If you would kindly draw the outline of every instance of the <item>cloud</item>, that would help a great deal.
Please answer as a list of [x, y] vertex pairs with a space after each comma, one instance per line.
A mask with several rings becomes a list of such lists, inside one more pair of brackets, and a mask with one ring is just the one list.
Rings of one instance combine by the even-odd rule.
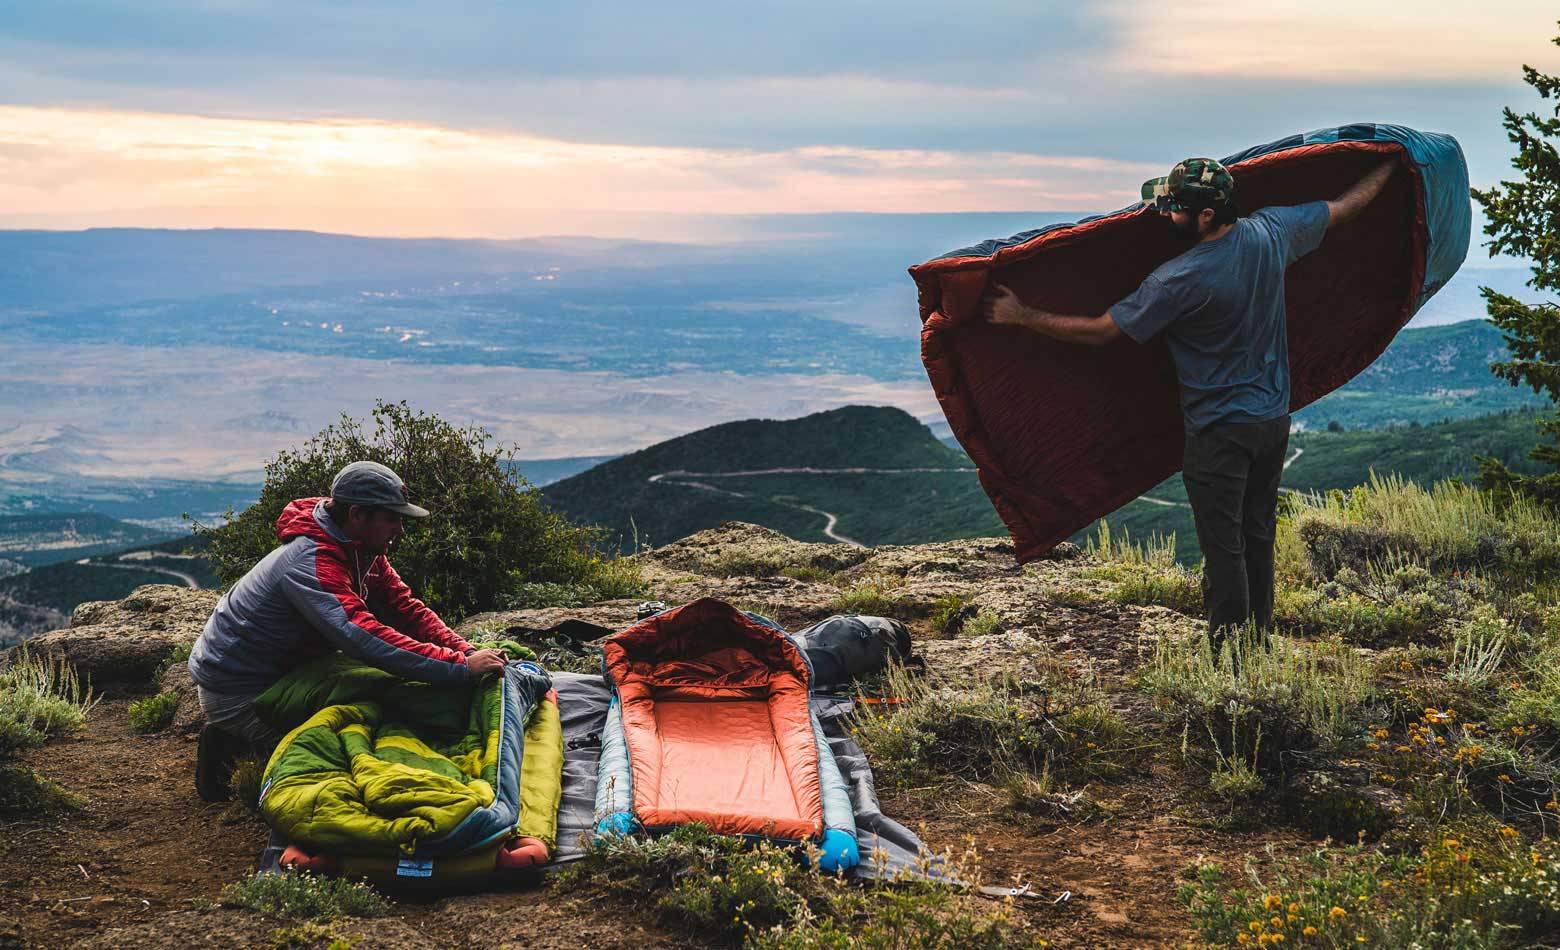
[[[444, 5], [397, 0], [236, 0], [0, 4], [0, 101], [66, 114], [102, 115], [142, 136], [125, 148], [75, 139], [45, 148], [9, 139], [0, 184], [9, 222], [82, 223], [332, 225], [373, 216], [375, 233], [506, 233], [574, 227], [547, 215], [676, 208], [765, 212], [793, 206], [817, 210], [1116, 207], [1138, 172], [1024, 165], [1013, 155], [1115, 161], [1121, 169], [1165, 165], [1189, 154], [1224, 154], [1300, 131], [1356, 121], [1389, 121], [1458, 135], [1478, 185], [1505, 173], [1509, 150], [1499, 124], [1501, 106], [1535, 101], [1518, 76], [1523, 60], [1554, 69], [1553, 16], [1538, 0], [1420, 3], [1411, 9], [1391, 0], [1280, 0], [1196, 15], [1149, 0], [1106, 0], [1092, 4], [1011, 0], [974, 7], [927, 0], [529, 4], [487, 2]], [[181, 129], [204, 128], [161, 147], [124, 114], [175, 116]], [[566, 158], [520, 171], [524, 159], [567, 147]], [[329, 148], [321, 130], [338, 129], [340, 148]], [[939, 169], [912, 155], [939, 155]]]
[[1554, 6], [1542, 0], [1505, 0], [1499, 3], [1423, 2], [1407, 5], [1400, 0], [1265, 0], [1261, 3], [1222, 6], [1214, 16], [1189, 16], [1185, 9], [1172, 5], [1131, 1], [1102, 4], [1101, 11], [1118, 25], [1121, 42], [1110, 61], [1114, 71], [1235, 79], [1253, 77], [1336, 84], [1363, 80], [1399, 83], [1444, 83], [1450, 80], [1493, 82], [1516, 75], [1519, 63], [1539, 57], [1553, 58], [1546, 41], [1557, 31]]
[[1497, 135], [1499, 108], [1520, 88], [1520, 62], [1555, 62], [1552, 17], [1538, 0], [1495, 0], [1481, 4], [1384, 0], [1283, 0], [1198, 14], [1190, 24], [1181, 8], [1147, 0], [999, 2], [970, 7], [928, 0], [820, 0], [564, 4], [464, 3], [456, 6], [384, 0], [177, 3], [167, 0], [112, 3], [56, 0], [47, 4], [0, 4], [0, 91], [13, 104], [286, 119], [366, 118], [580, 141], [642, 145], [777, 149], [813, 145], [1088, 154], [1143, 161], [1192, 138], [1222, 140], [1230, 150], [1298, 130], [1364, 119], [1403, 121], [1406, 114], [1430, 115], [1426, 127], [1456, 131], [1483, 115]]
[[871, 149], [834, 146], [771, 150], [585, 144], [500, 132], [481, 133], [414, 124], [340, 120], [295, 122], [0, 106], [0, 201], [15, 224], [24, 216], [93, 217], [106, 224], [127, 215], [140, 224], [167, 226], [283, 226], [389, 235], [515, 236], [536, 231], [525, 223], [546, 219], [552, 231], [567, 230], [571, 216], [603, 214], [970, 210], [997, 208], [1095, 208], [1115, 205], [1158, 166], [1091, 157], [920, 149]]

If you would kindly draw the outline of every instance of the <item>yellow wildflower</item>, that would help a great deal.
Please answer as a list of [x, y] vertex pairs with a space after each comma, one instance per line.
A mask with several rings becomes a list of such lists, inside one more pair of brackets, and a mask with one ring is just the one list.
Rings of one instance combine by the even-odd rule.
[[1333, 906], [1329, 912], [1329, 916], [1333, 919], [1340, 919], [1347, 916], [1348, 912], [1343, 908], [1339, 906]]
[[1308, 925], [1303, 929], [1302, 934], [1307, 937], [1313, 937], [1317, 935], [1318, 931], [1316, 927]]

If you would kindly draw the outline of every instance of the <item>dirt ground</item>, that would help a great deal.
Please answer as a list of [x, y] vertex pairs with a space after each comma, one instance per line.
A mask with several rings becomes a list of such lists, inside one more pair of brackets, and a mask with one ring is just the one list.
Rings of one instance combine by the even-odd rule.
[[[1015, 567], [1003, 540], [979, 540], [878, 550], [851, 570], [901, 578], [895, 592], [929, 668], [964, 681], [1024, 673], [1040, 652], [1090, 675], [1145, 743], [1161, 749], [1144, 774], [1087, 789], [1106, 816], [1083, 824], [1014, 816], [994, 793], [974, 785], [883, 794], [882, 811], [917, 830], [933, 851], [977, 849], [984, 884], [1029, 886], [1034, 895], [1016, 900], [1016, 915], [1052, 947], [1184, 947], [1195, 938], [1190, 919], [1175, 897], [1184, 869], [1202, 857], [1234, 867], [1270, 846], [1292, 855], [1309, 843], [1279, 826], [1246, 833], [1217, 830], [1185, 796], [1192, 785], [1174, 771], [1178, 743], [1129, 679], [1169, 622], [1189, 622], [1162, 609], [1052, 600], [1044, 589], [1087, 585], [1070, 563], [1046, 563], [1028, 574]], [[26, 756], [30, 766], [85, 798], [84, 809], [63, 820], [0, 823], [0, 946], [271, 946], [284, 922], [246, 911], [210, 907], [224, 887], [253, 871], [267, 835], [261, 821], [240, 807], [204, 805], [192, 789], [198, 714], [182, 712], [169, 732], [143, 736], [130, 731], [123, 695], [100, 702], [81, 736], [56, 740]], [[561, 894], [544, 887], [418, 902], [403, 899], [390, 919], [338, 922], [337, 935], [364, 935], [357, 947], [569, 946], [651, 948], [699, 943], [658, 925], [648, 907], [593, 892]], [[826, 617], [839, 588], [784, 578], [714, 578], [650, 571], [654, 584], [692, 584], [697, 593], [777, 602], [797, 615], [785, 621], [796, 626]], [[937, 640], [930, 619], [936, 604], [951, 591], [1002, 620], [1003, 633], [957, 640]], [[770, 548], [797, 543], [752, 526], [729, 525], [711, 534]], [[554, 611], [522, 611], [471, 618], [467, 624], [550, 624]], [[625, 601], [588, 608], [590, 618], [612, 626], [631, 621], [634, 605]], [[171, 604], [157, 620], [203, 621], [210, 604]], [[135, 635], [148, 620], [130, 613], [116, 621], [120, 636]], [[713, 542], [696, 538], [679, 543], [698, 554]], [[668, 588], [655, 596], [687, 596], [689, 590]], [[159, 641], [147, 656], [159, 659], [167, 650]], [[102, 606], [116, 618], [127, 604]]]
[[[85, 807], [67, 820], [11, 823], [0, 829], [0, 946], [269, 946], [274, 932], [288, 924], [252, 912], [198, 907], [254, 868], [266, 837], [262, 823], [238, 807], [204, 805], [193, 792], [194, 739], [179, 734], [135, 735], [128, 727], [125, 697], [107, 699], [93, 711], [86, 734], [50, 743], [30, 756], [34, 769], [85, 796]], [[1017, 902], [1018, 914], [1054, 947], [1176, 947], [1191, 939], [1190, 921], [1173, 897], [1181, 870], [1201, 855], [1236, 859], [1272, 843], [1289, 852], [1304, 842], [1282, 833], [1232, 834], [1201, 828], [1173, 816], [1172, 776], [1146, 775], [1096, 793], [1113, 814], [1103, 821], [1079, 825], [1015, 822], [979, 793], [949, 797], [910, 792], [884, 797], [884, 811], [918, 830], [933, 849], [977, 847], [987, 884], [1027, 883], [1037, 895]], [[577, 946], [650, 948], [690, 943], [617, 900], [586, 894], [563, 897], [545, 888], [399, 903], [394, 918], [336, 924], [336, 933], [364, 935], [357, 947]]]

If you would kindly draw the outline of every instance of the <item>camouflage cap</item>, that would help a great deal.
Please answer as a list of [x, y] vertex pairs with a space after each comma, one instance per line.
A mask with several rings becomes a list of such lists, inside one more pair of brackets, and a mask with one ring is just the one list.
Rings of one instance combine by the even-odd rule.
[[1142, 186], [1143, 203], [1163, 212], [1228, 203], [1234, 199], [1235, 183], [1229, 171], [1219, 162], [1210, 158], [1188, 158], [1178, 163], [1168, 176], [1147, 181]]

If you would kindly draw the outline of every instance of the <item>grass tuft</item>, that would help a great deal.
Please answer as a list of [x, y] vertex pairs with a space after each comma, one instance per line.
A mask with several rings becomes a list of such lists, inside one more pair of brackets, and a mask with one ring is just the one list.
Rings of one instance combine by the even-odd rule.
[[1118, 536], [1113, 533], [1107, 521], [1101, 520], [1096, 538], [1090, 540], [1087, 551], [1100, 563], [1082, 572], [1082, 576], [1113, 582], [1106, 594], [1107, 599], [1126, 604], [1163, 606], [1191, 616], [1201, 616], [1203, 605], [1200, 576], [1175, 561], [1175, 536], [1151, 536], [1144, 544], [1137, 544], [1125, 530]]
[[1266, 775], [1281, 772], [1284, 753], [1335, 743], [1352, 730], [1358, 712], [1371, 692], [1370, 669], [1351, 649], [1337, 644], [1306, 644], [1275, 635], [1265, 639], [1249, 633], [1231, 638], [1216, 655], [1206, 636], [1161, 637], [1153, 659], [1140, 674], [1139, 684], [1160, 699], [1162, 712], [1184, 730], [1189, 742], [1211, 746], [1217, 761], [1214, 771], [1227, 772], [1230, 784], [1249, 784], [1248, 771]]
[[912, 788], [959, 777], [1001, 783], [1016, 774], [1040, 775], [1048, 771], [1073, 781], [1121, 774], [1135, 760], [1128, 727], [1089, 684], [1072, 681], [1060, 668], [1044, 682], [989, 682], [956, 689], [894, 666], [886, 672], [884, 690], [902, 702], [881, 714], [863, 706], [852, 727], [855, 737], [872, 762], [877, 780], [886, 786]]
[[969, 638], [980, 637], [1001, 632], [1003, 628], [1003, 624], [999, 615], [987, 608], [981, 608], [975, 615], [967, 619], [963, 624], [958, 635], [963, 638]]
[[0, 760], [21, 750], [43, 744], [47, 739], [79, 729], [98, 701], [89, 688], [82, 685], [73, 667], [61, 657], [52, 654], [41, 657], [31, 656], [24, 645], [13, 652], [6, 667], [0, 670]]
[[831, 609], [838, 613], [876, 616], [891, 615], [901, 606], [901, 599], [895, 591], [902, 583], [900, 579], [889, 575], [874, 575], [860, 580], [850, 587], [843, 590], [831, 601]]
[[221, 897], [222, 906], [246, 909], [284, 919], [303, 920], [326, 920], [338, 917], [377, 917], [389, 914], [393, 909], [392, 902], [365, 883], [290, 871], [267, 874], [254, 874], [224, 888]]
[[171, 723], [177, 711], [179, 694], [176, 690], [168, 690], [153, 696], [130, 702], [128, 709], [128, 716], [131, 727], [135, 732], [144, 734], [162, 730]]

